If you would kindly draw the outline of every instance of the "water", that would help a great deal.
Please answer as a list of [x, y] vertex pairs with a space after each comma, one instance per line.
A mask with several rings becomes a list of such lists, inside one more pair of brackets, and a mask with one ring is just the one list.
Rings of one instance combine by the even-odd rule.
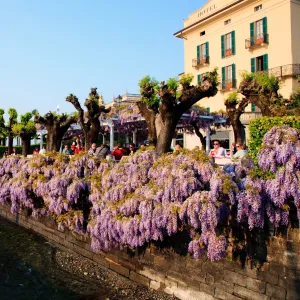
[[0, 217], [0, 296], [1, 300], [18, 300], [53, 299], [57, 300], [64, 299], [76, 299], [83, 291], [90, 292], [91, 288], [89, 283], [73, 277], [64, 271], [56, 262], [53, 258], [55, 252], [55, 248], [43, 238], [35, 234]]

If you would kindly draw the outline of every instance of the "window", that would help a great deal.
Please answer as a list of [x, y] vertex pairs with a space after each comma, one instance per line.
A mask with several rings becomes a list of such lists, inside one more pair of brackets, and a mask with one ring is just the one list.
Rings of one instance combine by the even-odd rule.
[[257, 72], [266, 71], [268, 70], [268, 54], [264, 54], [264, 55], [256, 57], [251, 59], [251, 72], [253, 73]]
[[221, 57], [224, 58], [230, 56], [235, 55], [235, 31], [233, 31], [231, 32], [221, 36]]
[[257, 6], [254, 8], [254, 10], [255, 12], [261, 10], [262, 10], [262, 4]]
[[256, 60], [256, 72], [264, 71], [263, 70], [263, 56], [259, 56], [261, 57], [257, 57]]
[[224, 25], [227, 25], [231, 23], [231, 19], [226, 20], [224, 21]]
[[236, 68], [235, 64], [230, 65], [225, 67], [222, 67], [222, 90], [231, 90], [232, 88], [236, 88]]
[[233, 80], [232, 79], [232, 65], [225, 67], [226, 76], [226, 80], [229, 81]]
[[232, 37], [231, 33], [229, 33], [225, 35], [225, 50], [233, 49], [232, 48]]
[[206, 43], [205, 43], [201, 45], [200, 44], [200, 49], [201, 57], [204, 57], [202, 58], [206, 57]]
[[263, 21], [262, 19], [255, 22], [255, 34], [257, 37], [262, 35], [264, 31], [263, 30]]
[[205, 35], [205, 31], [201, 31], [203, 32], [200, 32], [200, 36], [204, 36]]

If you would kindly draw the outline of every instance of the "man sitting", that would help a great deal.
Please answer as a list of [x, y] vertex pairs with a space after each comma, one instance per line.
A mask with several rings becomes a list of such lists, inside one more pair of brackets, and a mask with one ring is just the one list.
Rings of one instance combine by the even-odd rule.
[[209, 154], [210, 157], [214, 157], [218, 158], [226, 156], [225, 155], [225, 150], [224, 148], [220, 146], [220, 142], [219, 140], [215, 140], [213, 144], [214, 146], [213, 150], [212, 148]]

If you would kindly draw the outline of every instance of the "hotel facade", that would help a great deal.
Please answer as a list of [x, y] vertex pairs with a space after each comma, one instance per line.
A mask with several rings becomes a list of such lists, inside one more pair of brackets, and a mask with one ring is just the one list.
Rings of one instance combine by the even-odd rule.
[[[218, 94], [213, 98], [202, 99], [199, 103], [211, 112], [225, 109], [224, 101], [232, 91], [237, 90], [240, 82], [240, 74], [244, 71], [252, 72], [265, 71], [281, 79], [282, 84], [280, 92], [287, 99], [297, 86], [296, 76], [300, 74], [300, 0], [211, 0], [198, 10], [190, 14], [184, 22], [183, 28], [174, 34], [176, 38], [181, 38], [184, 43], [184, 73], [194, 74], [193, 85], [200, 81], [202, 75], [218, 67], [221, 82]], [[260, 116], [259, 109], [253, 105], [249, 105], [241, 118], [242, 122], [245, 126], [247, 135], [247, 128], [250, 120]], [[211, 139], [217, 138], [224, 142], [227, 148], [233, 140], [233, 133], [231, 129], [224, 129], [216, 133]], [[194, 136], [184, 134], [184, 147], [193, 148], [196, 144], [199, 145], [199, 139]]]

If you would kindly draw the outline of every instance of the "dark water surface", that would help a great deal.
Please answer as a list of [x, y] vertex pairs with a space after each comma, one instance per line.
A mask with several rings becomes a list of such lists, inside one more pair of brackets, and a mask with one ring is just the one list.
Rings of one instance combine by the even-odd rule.
[[58, 249], [55, 245], [48, 242], [42, 237], [31, 231], [0, 217], [0, 300], [7, 300], [88, 300], [166, 300], [175, 299], [175, 297], [140, 286], [126, 278], [118, 276], [114, 273], [100, 267], [95, 263], [88, 260], [74, 253]]
[[76, 299], [84, 291], [90, 292], [90, 284], [86, 281], [71, 276], [60, 267], [53, 258], [55, 250], [54, 246], [41, 237], [23, 228], [0, 217], [0, 299], [3, 300], [52, 299], [58, 300], [63, 299]]

